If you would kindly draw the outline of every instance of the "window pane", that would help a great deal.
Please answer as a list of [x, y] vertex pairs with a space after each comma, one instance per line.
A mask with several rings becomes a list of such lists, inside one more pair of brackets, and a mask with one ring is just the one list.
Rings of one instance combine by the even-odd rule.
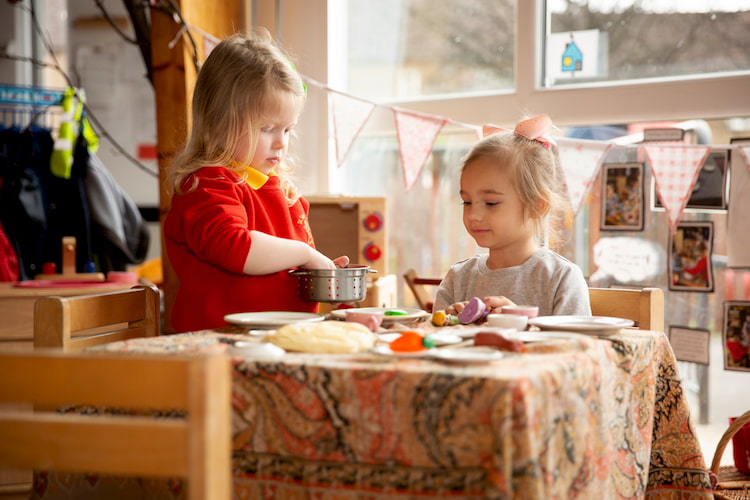
[[513, 88], [515, 23], [515, 0], [426, 0], [348, 0], [348, 92], [369, 100], [404, 99], [430, 95], [486, 91]]
[[750, 53], [747, 49], [750, 38], [750, 1], [702, 0], [686, 1], [658, 0], [594, 0], [588, 1], [552, 0], [547, 3], [547, 39], [544, 84], [548, 87], [589, 82], [671, 77], [727, 72], [750, 71]]

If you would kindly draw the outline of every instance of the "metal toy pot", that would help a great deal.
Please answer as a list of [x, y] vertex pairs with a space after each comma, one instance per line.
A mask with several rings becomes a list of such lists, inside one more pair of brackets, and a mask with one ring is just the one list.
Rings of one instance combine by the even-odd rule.
[[367, 274], [377, 272], [366, 265], [351, 264], [345, 267], [333, 270], [323, 269], [304, 269], [292, 270], [288, 272], [299, 279], [299, 295], [303, 300], [311, 302], [353, 302], [362, 300], [366, 297]]

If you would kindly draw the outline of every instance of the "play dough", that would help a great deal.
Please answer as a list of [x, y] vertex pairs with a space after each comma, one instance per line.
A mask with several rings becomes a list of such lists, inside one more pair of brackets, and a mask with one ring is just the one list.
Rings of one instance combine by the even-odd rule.
[[359, 323], [339, 321], [323, 321], [312, 323], [298, 323], [286, 325], [266, 335], [265, 340], [289, 351], [324, 353], [348, 353], [359, 352], [371, 349], [375, 345], [376, 337], [367, 327]]

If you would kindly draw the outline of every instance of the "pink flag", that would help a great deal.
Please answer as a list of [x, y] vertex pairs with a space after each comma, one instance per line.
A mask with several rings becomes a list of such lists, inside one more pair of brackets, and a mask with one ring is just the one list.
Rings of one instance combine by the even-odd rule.
[[582, 203], [598, 173], [602, 161], [612, 144], [606, 142], [564, 138], [557, 138], [558, 152], [561, 168], [564, 174], [567, 192], [573, 214], [577, 215]]
[[750, 145], [744, 146], [746, 145], [742, 145], [737, 147], [743, 156], [744, 157], [746, 166], [750, 169]]
[[343, 163], [354, 141], [359, 134], [375, 108], [375, 104], [337, 92], [330, 91], [335, 140], [336, 144], [337, 164], [340, 167]]
[[655, 182], [656, 191], [665, 209], [670, 224], [670, 228], [673, 233], [693, 189], [701, 168], [711, 150], [710, 147], [679, 145], [670, 146], [653, 144], [643, 146], [649, 158]]
[[437, 135], [448, 120], [434, 116], [422, 115], [394, 108], [397, 134], [405, 184], [407, 191], [411, 189], [416, 181], [423, 166], [431, 151]]

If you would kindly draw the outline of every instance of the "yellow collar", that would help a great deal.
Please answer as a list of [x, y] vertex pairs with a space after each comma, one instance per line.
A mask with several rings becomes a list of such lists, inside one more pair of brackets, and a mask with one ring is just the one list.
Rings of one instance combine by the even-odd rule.
[[[261, 188], [268, 180], [270, 176], [276, 176], [277, 174], [272, 171], [267, 175], [252, 167], [248, 166], [244, 169], [245, 180], [252, 189], [256, 190]], [[233, 166], [239, 166], [238, 162], [233, 162]]]

